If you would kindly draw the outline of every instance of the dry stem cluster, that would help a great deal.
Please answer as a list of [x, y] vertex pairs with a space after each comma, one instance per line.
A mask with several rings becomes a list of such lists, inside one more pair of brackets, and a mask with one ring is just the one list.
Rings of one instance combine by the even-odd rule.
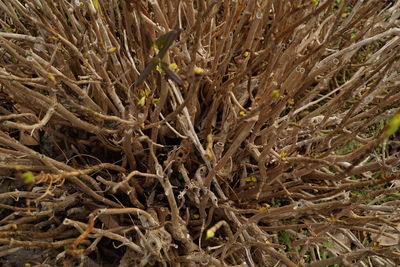
[[[0, 0], [0, 172], [1, 176], [0, 211], [0, 255], [2, 263], [23, 262], [32, 264], [98, 266], [105, 263], [122, 266], [268, 266], [394, 266], [399, 263], [399, 168], [398, 135], [388, 135], [387, 120], [399, 112], [400, 100], [400, 1], [383, 1], [321, 0], [317, 1], [243, 0], [147, 0], [143, 1], [59, 0]], [[32, 251], [41, 251], [33, 258]]]

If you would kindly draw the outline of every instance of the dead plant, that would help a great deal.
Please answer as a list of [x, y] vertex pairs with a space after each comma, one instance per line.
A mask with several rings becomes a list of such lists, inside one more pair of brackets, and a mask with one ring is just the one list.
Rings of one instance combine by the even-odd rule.
[[18, 263], [74, 266], [148, 266], [398, 266], [399, 261], [399, 161], [400, 90], [400, 1], [309, 0], [305, 1], [255, 0], [145, 0], [141, 1], [127, 0], [0, 0], [0, 170], [1, 174], [0, 213], [0, 254], [3, 265]]

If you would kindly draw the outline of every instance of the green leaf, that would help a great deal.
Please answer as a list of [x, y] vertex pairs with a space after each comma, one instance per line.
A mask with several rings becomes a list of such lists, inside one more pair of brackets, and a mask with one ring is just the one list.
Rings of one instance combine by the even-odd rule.
[[316, 6], [318, 4], [319, 0], [311, 0], [311, 2], [312, 6]]
[[178, 72], [179, 71], [178, 67], [176, 63], [172, 63], [170, 64], [169, 65], [169, 69], [173, 70], [174, 72]]
[[146, 87], [146, 88], [139, 91], [140, 98], [141, 97], [149, 97], [151, 93], [151, 90], [150, 89]]
[[24, 181], [24, 183], [28, 184], [29, 183], [33, 183], [34, 181], [34, 176], [32, 172], [28, 171], [24, 173], [23, 172], [22, 177]]
[[153, 47], [154, 50], [157, 54], [159, 52], [159, 48], [157, 44], [155, 43], [154, 42]]
[[151, 94], [151, 90], [150, 89], [146, 87], [144, 90], [144, 93], [146, 97], [149, 97]]
[[271, 93], [272, 96], [275, 97], [280, 97], [280, 90], [276, 89], [277, 90], [273, 90]]
[[159, 64], [157, 67], [156, 65], [156, 69], [159, 73], [164, 74], [165, 74], [165, 72]]
[[210, 229], [208, 230], [207, 231], [206, 236], [206, 240], [214, 237], [215, 236], [215, 232]]
[[177, 178], [180, 182], [185, 183], [184, 177], [183, 177], [182, 173], [179, 172], [177, 175]]
[[333, 248], [334, 246], [334, 245], [332, 241], [328, 241], [324, 243], [324, 246], [327, 248]]
[[270, 205], [267, 203], [263, 203], [261, 207], [260, 206], [259, 210], [262, 211], [266, 210], [270, 208]]
[[146, 101], [146, 97], [144, 96], [142, 97], [141, 97], [139, 101], [138, 100], [138, 104], [141, 106], [144, 106]]
[[389, 126], [387, 131], [387, 135], [390, 136], [397, 132], [400, 126], [400, 113], [396, 114], [395, 114], [391, 120], [390, 119]]
[[352, 11], [353, 7], [349, 6], [344, 9], [344, 13], [350, 13]]
[[108, 49], [107, 52], [108, 53], [113, 53], [118, 49], [116, 47], [112, 47]]
[[204, 69], [199, 67], [195, 67], [194, 69], [194, 73], [197, 75], [203, 74], [205, 71]]
[[56, 79], [54, 74], [52, 73], [48, 73], [48, 77], [51, 81], [56, 82]]
[[250, 177], [246, 177], [246, 182], [257, 182], [257, 178], [254, 176], [248, 176]]
[[98, 10], [99, 4], [98, 0], [93, 0], [93, 4], [96, 10], [97, 8]]
[[290, 246], [292, 236], [291, 238], [291, 236], [289, 232], [285, 231], [280, 231], [278, 235], [278, 240], [279, 242], [284, 244], [288, 246]]

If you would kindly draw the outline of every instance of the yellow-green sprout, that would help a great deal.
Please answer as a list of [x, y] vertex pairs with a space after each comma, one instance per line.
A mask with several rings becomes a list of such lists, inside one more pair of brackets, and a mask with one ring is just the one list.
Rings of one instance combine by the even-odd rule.
[[206, 236], [206, 240], [209, 239], [213, 238], [215, 236], [215, 232], [213, 230], [209, 229], [210, 230], [207, 230]]
[[390, 136], [397, 132], [400, 126], [400, 113], [396, 114], [395, 114], [391, 120], [390, 119], [389, 126], [387, 131], [387, 135]]
[[28, 184], [29, 183], [33, 183], [34, 181], [34, 176], [32, 172], [28, 171], [26, 173], [25, 171], [22, 175], [22, 176], [24, 183]]

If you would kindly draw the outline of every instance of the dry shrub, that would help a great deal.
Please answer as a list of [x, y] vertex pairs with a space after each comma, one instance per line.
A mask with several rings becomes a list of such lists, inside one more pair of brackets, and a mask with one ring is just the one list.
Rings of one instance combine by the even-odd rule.
[[1, 0], [0, 5], [0, 122], [0, 153], [1, 189], [0, 254], [5, 265], [14, 262], [32, 264], [98, 266], [106, 263], [115, 266], [200, 266], [353, 266], [394, 266], [399, 263], [399, 167], [398, 136], [400, 96], [399, 85], [400, 1], [293, 0], [224, 0], [171, 1], [99, 0]]

